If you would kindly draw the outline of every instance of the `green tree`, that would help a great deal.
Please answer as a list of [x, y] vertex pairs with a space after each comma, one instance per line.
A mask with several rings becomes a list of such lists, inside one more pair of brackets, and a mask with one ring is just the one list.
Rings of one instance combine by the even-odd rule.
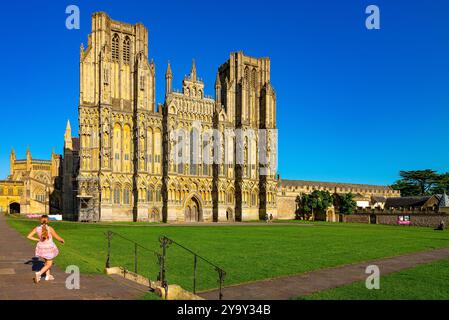
[[441, 194], [445, 192], [448, 194], [449, 194], [449, 173], [445, 173], [439, 175], [436, 181], [436, 183], [432, 191], [433, 194]]
[[331, 194], [327, 191], [316, 190], [309, 194], [305, 194], [301, 195], [300, 200], [301, 207], [298, 215], [303, 217], [304, 220], [309, 220], [311, 216], [315, 216], [318, 214], [323, 214], [333, 203], [333, 199]]
[[357, 208], [357, 204], [352, 193], [346, 193], [348, 194], [337, 195], [339, 194], [334, 195], [337, 197], [337, 201], [339, 208], [339, 212], [342, 214], [353, 214]]
[[401, 179], [396, 182], [392, 187], [396, 190], [400, 190], [402, 196], [418, 196], [427, 195], [431, 194], [433, 189], [436, 185], [439, 178], [439, 176], [437, 172], [428, 168], [427, 170], [401, 171], [400, 172]]

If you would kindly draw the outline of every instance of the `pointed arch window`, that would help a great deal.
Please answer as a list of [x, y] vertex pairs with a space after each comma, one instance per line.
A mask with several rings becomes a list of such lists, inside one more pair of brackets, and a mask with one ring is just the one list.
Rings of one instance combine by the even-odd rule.
[[119, 60], [119, 38], [118, 34], [115, 33], [112, 39], [112, 60], [118, 62]]
[[130, 192], [129, 188], [126, 187], [124, 190], [123, 195], [123, 203], [126, 204], [130, 204]]
[[257, 80], [257, 76], [256, 69], [253, 69], [251, 73], [251, 86], [254, 88], [256, 88]]
[[114, 189], [114, 204], [120, 204], [120, 189], [117, 185]]
[[123, 43], [123, 61], [125, 64], [129, 64], [130, 62], [130, 38], [128, 37], [126, 37]]

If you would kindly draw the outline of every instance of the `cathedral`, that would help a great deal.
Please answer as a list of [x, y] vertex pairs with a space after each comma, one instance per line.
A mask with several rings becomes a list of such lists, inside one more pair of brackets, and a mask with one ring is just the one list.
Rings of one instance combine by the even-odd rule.
[[270, 82], [270, 59], [249, 57], [241, 52], [231, 53], [228, 60], [218, 67], [215, 84], [215, 97], [205, 96], [205, 85], [198, 74], [193, 60], [190, 74], [183, 79], [181, 90], [174, 90], [173, 75], [169, 63], [165, 75], [165, 102], [156, 106], [155, 97], [155, 64], [149, 57], [148, 32], [143, 24], [133, 25], [113, 20], [104, 13], [95, 13], [92, 17], [92, 30], [88, 38], [87, 48], [80, 46], [79, 138], [73, 137], [69, 122], [64, 137], [64, 153], [62, 169], [62, 212], [66, 220], [93, 221], [214, 222], [258, 220], [267, 214], [277, 218], [276, 141], [276, 94]]
[[[10, 157], [11, 172], [6, 180], [0, 180], [0, 212], [34, 215], [43, 213], [62, 214], [64, 220], [92, 222], [102, 221], [191, 222], [226, 222], [259, 220], [269, 216], [275, 219], [293, 220], [299, 211], [298, 196], [320, 190], [335, 194], [352, 194], [359, 210], [370, 210], [384, 207], [387, 199], [400, 197], [400, 192], [387, 186], [294, 180], [281, 180], [277, 173], [276, 95], [270, 81], [270, 60], [266, 58], [254, 58], [239, 52], [231, 53], [228, 60], [216, 69], [215, 97], [205, 96], [205, 84], [197, 73], [196, 64], [192, 61], [190, 74], [185, 76], [177, 91], [170, 63], [165, 70], [165, 98], [163, 103], [156, 105], [155, 82], [155, 63], [149, 59], [148, 30], [141, 24], [132, 25], [110, 19], [107, 14], [100, 12], [92, 15], [92, 28], [86, 48], [80, 45], [80, 77], [78, 137], [72, 135], [71, 124], [67, 122], [64, 138], [63, 157], [52, 152], [50, 161], [33, 159], [28, 149], [25, 159], [17, 159], [13, 150]], [[313, 219], [337, 222], [343, 219], [338, 207], [332, 206]]]

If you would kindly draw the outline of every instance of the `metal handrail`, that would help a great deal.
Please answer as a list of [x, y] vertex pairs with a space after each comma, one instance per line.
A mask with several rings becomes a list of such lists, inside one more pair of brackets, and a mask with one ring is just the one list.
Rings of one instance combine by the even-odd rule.
[[[137, 275], [138, 273], [138, 258], [137, 260], [138, 247], [157, 256], [159, 267], [159, 274], [157, 279], [165, 291], [165, 300], [168, 296], [168, 284], [166, 276], [167, 249], [172, 244], [176, 245], [194, 256], [193, 293], [196, 294], [197, 266], [198, 259], [202, 260], [214, 268], [214, 270], [218, 273], [219, 293], [219, 300], [222, 300], [223, 296], [222, 290], [226, 274], [225, 270], [201, 256], [192, 250], [165, 236], [161, 236], [159, 239], [162, 253], [160, 253], [145, 247], [136, 242], [117, 233], [109, 230], [104, 234], [107, 238], [108, 242], [107, 258], [106, 263], [106, 268], [110, 268], [111, 246], [111, 241], [114, 236], [116, 236], [124, 240], [134, 244], [134, 270]], [[148, 280], [151, 287], [151, 279]]]
[[194, 256], [194, 263], [193, 286], [193, 293], [196, 294], [196, 286], [197, 266], [197, 262], [198, 258], [202, 260], [213, 267], [218, 274], [219, 292], [219, 300], [222, 300], [223, 296], [222, 290], [226, 274], [225, 270], [188, 248], [169, 238], [165, 236], [161, 236], [159, 240], [161, 244], [162, 250], [161, 271], [160, 278], [165, 291], [166, 298], [168, 293], [168, 283], [165, 277], [166, 252], [169, 245], [174, 244], [185, 250]]
[[[111, 241], [114, 235], [120, 238], [133, 244], [134, 244], [134, 273], [138, 274], [138, 248], [140, 248], [148, 252], [152, 253], [156, 255], [158, 259], [158, 263], [160, 264], [161, 256], [161, 254], [153, 250], [147, 248], [141, 245], [135, 241], [127, 238], [115, 232], [109, 230], [105, 234], [108, 240], [108, 247], [106, 264], [106, 268], [110, 268], [111, 245]], [[151, 282], [150, 280], [150, 284], [151, 286]]]

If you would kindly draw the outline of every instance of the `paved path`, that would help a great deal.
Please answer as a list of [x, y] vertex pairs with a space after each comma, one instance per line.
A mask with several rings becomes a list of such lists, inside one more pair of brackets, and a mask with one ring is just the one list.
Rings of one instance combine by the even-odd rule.
[[103, 275], [81, 275], [80, 284], [80, 290], [68, 290], [65, 286], [65, 280], [68, 275], [61, 271], [57, 266], [53, 268], [53, 274], [57, 280], [48, 282], [43, 280], [38, 284], [34, 284], [33, 279], [34, 273], [32, 269], [39, 266], [36, 260], [33, 267], [32, 259], [34, 255], [34, 247], [21, 235], [6, 224], [6, 219], [3, 214], [0, 214], [0, 300], [51, 300], [55, 299], [72, 300], [82, 300], [86, 299], [91, 300], [122, 299], [126, 300], [137, 299], [143, 296], [146, 291], [146, 287], [138, 285], [117, 276], [111, 277]]
[[[223, 289], [223, 299], [228, 300], [285, 300], [349, 284], [358, 281], [365, 280], [368, 276], [365, 272], [367, 266], [372, 265], [378, 265], [381, 275], [387, 274], [405, 269], [414, 267], [421, 264], [429, 263], [445, 259], [449, 259], [449, 248], [443, 248], [429, 251], [410, 254], [390, 258], [386, 258], [373, 261], [314, 271], [308, 273], [266, 280], [226, 287]], [[218, 295], [217, 290], [198, 294], [203, 298], [212, 300], [217, 299]]]

